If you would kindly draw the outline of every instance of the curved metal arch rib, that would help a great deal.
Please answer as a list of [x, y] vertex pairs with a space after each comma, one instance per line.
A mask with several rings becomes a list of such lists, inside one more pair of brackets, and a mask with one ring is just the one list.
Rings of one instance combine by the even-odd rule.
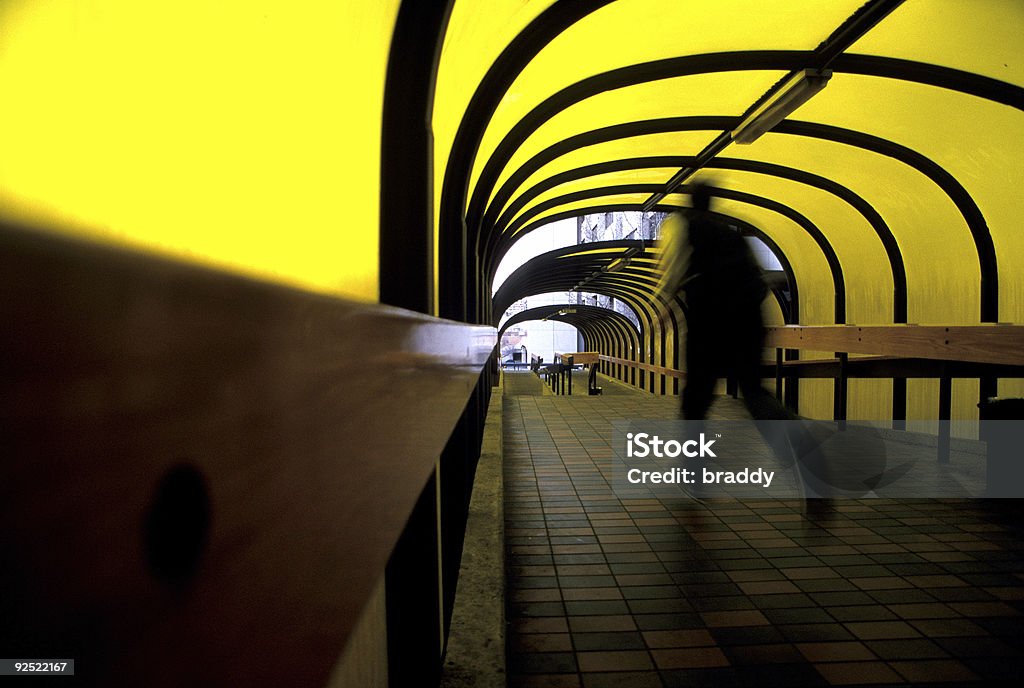
[[[484, 167], [470, 202], [467, 219], [471, 227], [481, 227], [483, 207], [500, 172], [506, 165], [515, 149], [547, 119], [570, 105], [598, 92], [658, 79], [732, 69], [794, 69], [799, 66], [797, 56], [802, 55], [805, 65], [813, 53], [786, 51], [752, 51], [671, 58], [617, 69], [578, 82], [551, 96], [533, 109], [506, 135]], [[954, 69], [899, 59], [854, 55], [838, 55], [830, 66], [835, 70], [916, 82], [945, 88], [1007, 104], [1013, 107], [1024, 108], [1024, 89], [1007, 83]], [[890, 146], [884, 148], [890, 154], [902, 148], [900, 160], [914, 159], [918, 164], [912, 165], [932, 178], [953, 201], [964, 216], [977, 247], [982, 278], [981, 320], [989, 321], [998, 319], [998, 288], [995, 251], [987, 225], [976, 204], [953, 176], [920, 154], [890, 142]], [[877, 138], [850, 131], [847, 142]], [[722, 61], [732, 62], [727, 68]], [[730, 118], [734, 124], [738, 118]]]
[[[835, 196], [846, 203], [862, 216], [878, 237], [887, 255], [893, 280], [893, 322], [906, 322], [908, 293], [905, 265], [896, 239], [888, 225], [878, 212], [862, 197], [847, 187], [824, 177], [795, 168], [764, 162], [730, 158], [715, 158], [705, 166], [709, 168], [752, 172], [781, 178], [814, 187]], [[500, 234], [504, 225], [533, 198], [545, 191], [563, 183], [609, 172], [668, 166], [681, 167], [692, 165], [696, 159], [692, 156], [651, 156], [608, 161], [565, 171], [541, 181], [515, 197], [506, 209], [494, 230]]]
[[[638, 337], [636, 330], [628, 318], [614, 310], [598, 306], [566, 303], [541, 306], [525, 310], [513, 316], [501, 326], [498, 332], [499, 337], [509, 328], [524, 322], [551, 319], [556, 319], [572, 325], [578, 329], [589, 328], [594, 322], [613, 322], [622, 329], [623, 333], [631, 333], [634, 338]], [[560, 314], [559, 312], [569, 308], [574, 309], [576, 313], [568, 313]]]
[[[712, 189], [713, 195], [724, 198], [754, 205], [777, 213], [792, 221], [806, 231], [819, 248], [828, 265], [835, 295], [833, 316], [836, 324], [845, 323], [846, 316], [845, 281], [837, 254], [825, 235], [816, 225], [805, 216], [790, 207], [766, 198], [727, 189]], [[653, 185], [628, 185], [620, 187], [609, 187], [588, 190], [552, 199], [544, 204], [545, 208], [537, 207], [536, 213], [584, 198], [593, 198], [615, 194], [631, 192], [640, 187], [649, 188]], [[518, 219], [523, 221], [520, 233], [525, 230], [528, 217], [522, 216]], [[576, 214], [581, 214], [577, 209]]]

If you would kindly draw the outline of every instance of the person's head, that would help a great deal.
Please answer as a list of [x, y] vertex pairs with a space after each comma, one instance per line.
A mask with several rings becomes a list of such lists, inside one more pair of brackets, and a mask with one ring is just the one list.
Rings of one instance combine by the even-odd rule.
[[710, 210], [711, 194], [711, 186], [706, 182], [698, 182], [690, 186], [692, 210], [699, 212], [706, 212]]

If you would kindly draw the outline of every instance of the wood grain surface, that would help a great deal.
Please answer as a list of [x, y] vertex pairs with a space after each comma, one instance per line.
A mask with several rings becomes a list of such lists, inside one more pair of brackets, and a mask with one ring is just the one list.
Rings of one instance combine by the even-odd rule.
[[[133, 253], [0, 225], [0, 632], [0, 656], [74, 657], [79, 680], [92, 685], [179, 686], [323, 685], [368, 597], [495, 343], [495, 329], [454, 323], [381, 306], [354, 303]], [[175, 467], [197, 477], [199, 489], [171, 495], [156, 499], [157, 487]], [[195, 565], [169, 574], [165, 560], [190, 550], [179, 542], [199, 522]], [[153, 534], [154, 513], [169, 504], [172, 527]]]
[[788, 326], [767, 328], [766, 344], [775, 347], [823, 351], [839, 351], [858, 353], [1012, 365], [1024, 365], [1024, 325], [1000, 324], [982, 324], [978, 325], [882, 325]]

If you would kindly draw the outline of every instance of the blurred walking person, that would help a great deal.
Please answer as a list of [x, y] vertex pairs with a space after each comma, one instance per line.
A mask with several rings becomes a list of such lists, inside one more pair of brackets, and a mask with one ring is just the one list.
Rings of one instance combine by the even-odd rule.
[[760, 367], [765, 334], [760, 304], [768, 293], [761, 272], [745, 239], [710, 212], [711, 188], [704, 182], [691, 188], [692, 209], [683, 213], [673, 213], [664, 220], [660, 233], [663, 244], [661, 263], [663, 274], [657, 291], [665, 302], [680, 294], [685, 305], [686, 323], [686, 380], [682, 398], [682, 416], [684, 420], [704, 420], [711, 405], [715, 386], [720, 378], [732, 376], [737, 382], [745, 404], [754, 420], [785, 420], [793, 417], [761, 384]]

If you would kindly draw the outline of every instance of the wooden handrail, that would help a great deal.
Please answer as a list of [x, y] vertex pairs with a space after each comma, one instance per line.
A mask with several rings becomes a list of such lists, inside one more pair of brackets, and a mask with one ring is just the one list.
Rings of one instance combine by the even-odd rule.
[[556, 359], [567, 357], [572, 357], [573, 363], [575, 365], [580, 365], [597, 363], [600, 356], [599, 352], [574, 352], [560, 353], [556, 352], [554, 355]]
[[[965, 364], [951, 369], [956, 377], [973, 377], [985, 374], [1016, 376], [1020, 371], [997, 366], [1024, 366], [1024, 326], [996, 324], [990, 325], [947, 326], [887, 325], [873, 326], [791, 326], [766, 328], [766, 344], [771, 347], [815, 351], [838, 351], [871, 355], [871, 359], [861, 358], [849, 359], [849, 366], [863, 367], [869, 363], [880, 370], [886, 362], [896, 367], [903, 361], [913, 365], [908, 377], [933, 377], [937, 375], [929, 366], [913, 362], [924, 359]], [[603, 355], [600, 360], [674, 377], [686, 378], [685, 371]], [[821, 368], [831, 365], [838, 366], [838, 359], [784, 361], [782, 369]], [[891, 377], [897, 373], [874, 371], [869, 377]], [[997, 368], [974, 370], [973, 364], [993, 365]], [[774, 361], [764, 361], [761, 365], [775, 367]], [[836, 377], [837, 373], [814, 375], [822, 377]]]
[[788, 326], [767, 328], [767, 346], [791, 349], [841, 352], [1011, 365], [1024, 365], [1024, 325], [998, 324], [974, 325], [880, 325]]
[[26, 637], [81, 660], [98, 684], [145, 683], [141, 676], [159, 676], [166, 684], [184, 685], [199, 673], [211, 685], [323, 685], [376, 583], [495, 345], [495, 331], [375, 305], [354, 303], [125, 251], [0, 225], [0, 414], [4, 443], [0, 498], [1, 585], [5, 599], [0, 645], [15, 655]]
[[601, 354], [599, 357], [601, 361], [627, 366], [663, 375], [684, 379], [686, 375], [685, 371], [653, 365], [653, 364], [639, 362], [621, 358], [609, 356]]

